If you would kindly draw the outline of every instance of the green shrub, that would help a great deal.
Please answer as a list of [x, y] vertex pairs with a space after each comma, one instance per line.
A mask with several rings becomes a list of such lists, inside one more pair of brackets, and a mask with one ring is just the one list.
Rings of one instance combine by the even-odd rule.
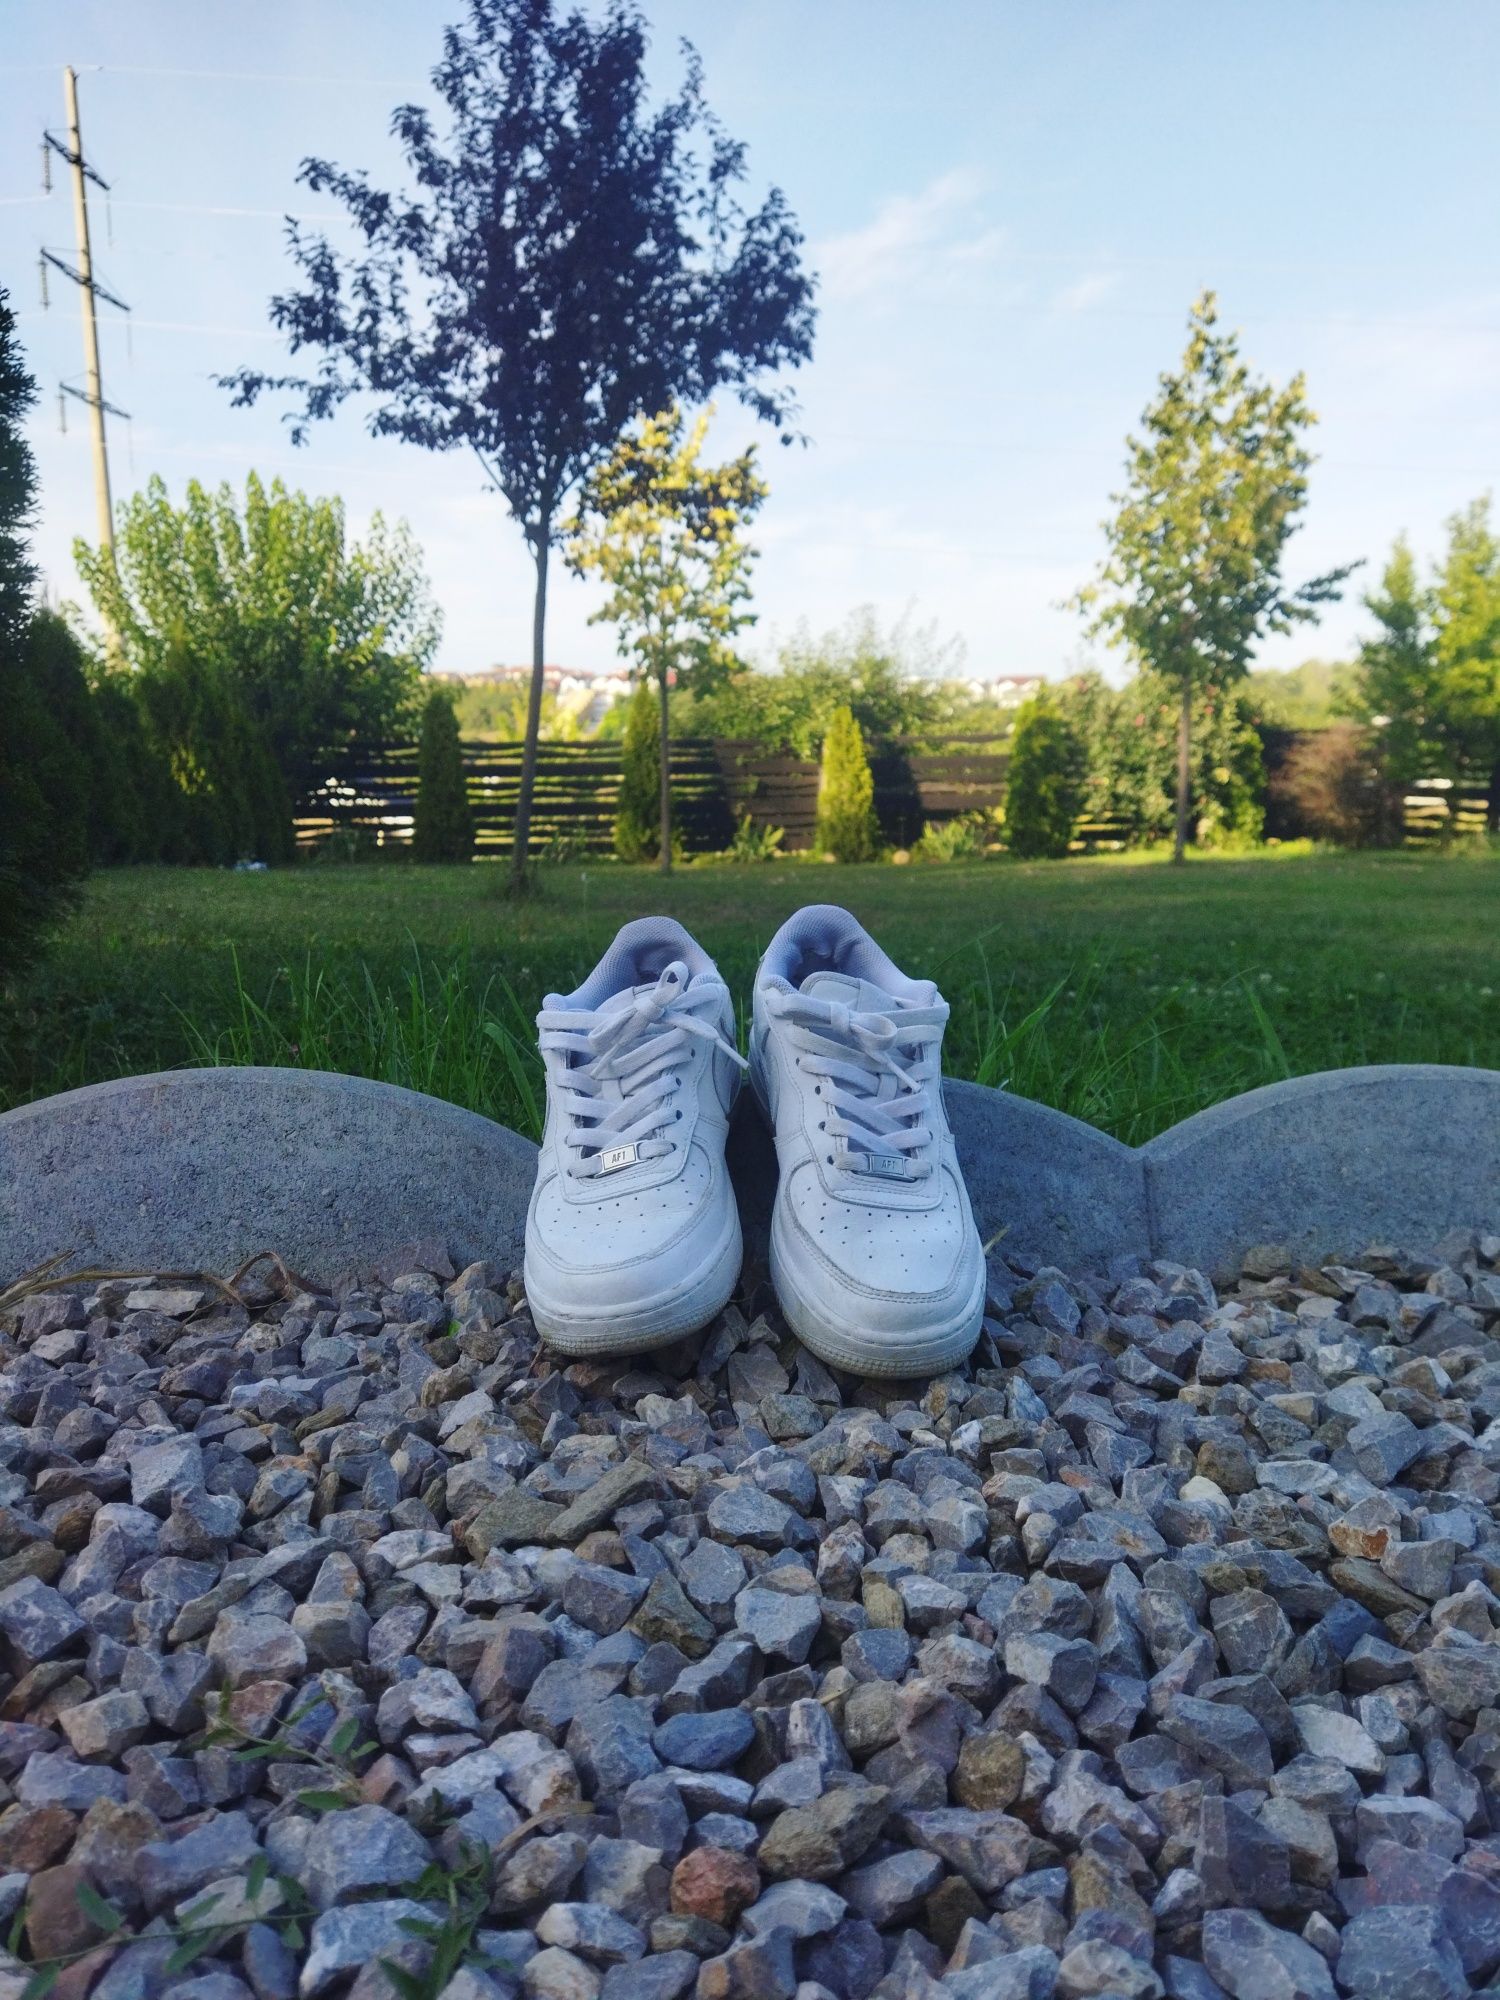
[[614, 830], [614, 845], [617, 856], [628, 863], [656, 859], [660, 843], [660, 750], [657, 705], [650, 684], [641, 680], [627, 703], [622, 748], [622, 772]]
[[874, 857], [877, 833], [873, 804], [873, 780], [860, 727], [848, 705], [834, 709], [822, 749], [816, 828], [816, 848], [844, 863], [866, 862]]
[[1005, 820], [1008, 849], [1020, 859], [1059, 858], [1066, 856], [1085, 796], [1086, 760], [1083, 741], [1049, 694], [1040, 694], [1024, 704], [1018, 713], [1007, 777]]
[[912, 860], [922, 862], [945, 862], [979, 857], [988, 851], [997, 829], [992, 815], [984, 811], [974, 811], [944, 822], [932, 821], [926, 823], [922, 835], [912, 848]]
[[[1082, 741], [1086, 755], [1082, 818], [1113, 821], [1127, 846], [1148, 845], [1172, 836], [1174, 817], [1179, 696], [1169, 682], [1144, 669], [1118, 690], [1109, 687], [1096, 672], [1076, 677], [1048, 694]], [[1254, 844], [1263, 832], [1264, 761], [1261, 740], [1251, 718], [1251, 701], [1243, 688], [1213, 686], [1200, 690], [1194, 701], [1192, 728], [1192, 788], [1194, 839], [1221, 848]]]
[[588, 845], [585, 836], [579, 832], [555, 829], [540, 848], [533, 850], [535, 862], [542, 866], [568, 866], [584, 861], [588, 858]]
[[468, 862], [472, 855], [474, 832], [457, 719], [447, 693], [433, 690], [424, 705], [418, 755], [418, 788], [412, 846], [415, 860], [422, 863]]
[[379, 858], [379, 846], [373, 830], [364, 825], [335, 825], [315, 850], [312, 857], [317, 864], [325, 866], [359, 865]]
[[1399, 803], [1381, 767], [1379, 742], [1374, 733], [1353, 721], [1340, 721], [1304, 732], [1295, 740], [1269, 789], [1296, 832], [1344, 847], [1363, 848], [1390, 844], [1400, 825]]
[[725, 852], [724, 859], [745, 863], [763, 863], [776, 859], [785, 837], [784, 828], [756, 825], [750, 814], [746, 813], [740, 818], [733, 843]]

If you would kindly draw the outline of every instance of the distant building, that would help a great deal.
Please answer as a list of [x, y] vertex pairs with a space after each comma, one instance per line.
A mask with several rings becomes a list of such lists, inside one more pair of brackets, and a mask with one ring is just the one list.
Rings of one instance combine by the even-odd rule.
[[[561, 707], [576, 716], [581, 729], [593, 729], [615, 702], [629, 694], [631, 684], [629, 672], [623, 665], [600, 670], [585, 670], [547, 664], [542, 671], [544, 692], [555, 697]], [[529, 665], [501, 666], [466, 675], [445, 675], [436, 677], [472, 687], [489, 685], [529, 688], [533, 671]]]
[[[595, 728], [608, 710], [631, 691], [631, 676], [623, 664], [595, 671], [547, 664], [543, 671], [543, 690], [556, 699], [560, 707], [576, 718], [579, 728], [587, 732]], [[1044, 675], [998, 674], [990, 676], [960, 675], [952, 683], [977, 700], [991, 701], [1004, 710], [1016, 708], [1048, 684]], [[529, 688], [532, 669], [525, 665], [499, 666], [471, 674], [439, 674], [432, 678], [472, 688], [497, 687]]]
[[958, 678], [956, 684], [977, 699], [992, 701], [1001, 708], [1015, 708], [1035, 695], [1047, 684], [1045, 675], [998, 674], [987, 677], [965, 675]]

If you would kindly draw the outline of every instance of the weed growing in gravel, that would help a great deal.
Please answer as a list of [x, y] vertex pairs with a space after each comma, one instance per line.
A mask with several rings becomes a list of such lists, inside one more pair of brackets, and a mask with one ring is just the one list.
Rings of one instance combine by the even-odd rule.
[[19, 2000], [45, 2000], [66, 1970], [107, 1947], [117, 1951], [135, 1943], [171, 1941], [173, 1948], [161, 1968], [161, 1977], [172, 1980], [201, 1958], [218, 1949], [254, 1921], [270, 1922], [287, 1949], [301, 1952], [306, 1946], [306, 1927], [316, 1914], [300, 1885], [290, 1877], [272, 1874], [268, 1856], [257, 1855], [246, 1872], [243, 1902], [254, 1915], [242, 1910], [230, 1918], [215, 1919], [212, 1914], [225, 1900], [218, 1892], [199, 1896], [171, 1925], [142, 1932], [132, 1928], [124, 1914], [86, 1881], [79, 1883], [75, 1892], [78, 1909], [100, 1935], [95, 1941], [65, 1953], [27, 1961], [24, 1955], [30, 1905], [23, 1902], [13, 1921], [7, 1941], [7, 1952], [25, 1968], [28, 1975]]
[[357, 1762], [379, 1753], [379, 1743], [362, 1738], [359, 1718], [347, 1715], [335, 1726], [323, 1746], [310, 1746], [294, 1733], [298, 1724], [326, 1705], [322, 1695], [280, 1720], [271, 1736], [262, 1737], [244, 1729], [231, 1717], [228, 1691], [220, 1691], [213, 1719], [202, 1737], [204, 1747], [231, 1747], [234, 1761], [251, 1762], [270, 1760], [306, 1763], [326, 1778], [326, 1784], [296, 1794], [297, 1802], [316, 1812], [337, 1811], [364, 1803], [358, 1787]]

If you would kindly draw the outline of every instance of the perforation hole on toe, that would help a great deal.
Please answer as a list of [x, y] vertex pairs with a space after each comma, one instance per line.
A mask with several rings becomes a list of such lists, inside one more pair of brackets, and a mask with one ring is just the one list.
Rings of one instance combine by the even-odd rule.
[[[645, 1255], [674, 1238], [701, 1207], [713, 1179], [709, 1162], [696, 1142], [682, 1160], [680, 1146], [672, 1164], [681, 1166], [666, 1180], [612, 1190], [603, 1196], [593, 1193], [602, 1186], [598, 1180], [581, 1183], [586, 1197], [581, 1201], [566, 1200], [558, 1176], [540, 1192], [534, 1221], [549, 1252], [568, 1267], [587, 1267], [626, 1261]], [[649, 1162], [647, 1172], [660, 1163]]]
[[961, 1247], [963, 1222], [956, 1202], [934, 1208], [872, 1207], [828, 1194], [812, 1166], [805, 1166], [794, 1174], [786, 1191], [803, 1228], [818, 1243], [824, 1255], [854, 1283], [876, 1290], [924, 1293], [935, 1291], [950, 1281]]

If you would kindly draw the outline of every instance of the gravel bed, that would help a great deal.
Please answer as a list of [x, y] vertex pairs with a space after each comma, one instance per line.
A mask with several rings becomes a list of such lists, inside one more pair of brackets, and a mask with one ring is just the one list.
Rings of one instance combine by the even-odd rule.
[[1092, 1280], [993, 1258], [986, 1333], [967, 1368], [926, 1384], [867, 1384], [828, 1372], [787, 1334], [760, 1275], [703, 1337], [637, 1360], [556, 1365], [538, 1345], [516, 1277], [485, 1267], [397, 1271], [332, 1293], [149, 1280], [35, 1293], [0, 1319], [0, 2000], [233, 2000], [344, 1994], [374, 2000], [818, 2000], [1214, 2000], [1440, 2000], [1487, 1988], [1500, 1962], [1500, 1237], [1458, 1238], [1436, 1260], [1373, 1247], [1353, 1267], [1300, 1268], [1266, 1248], [1222, 1296], [1196, 1271], [1133, 1262]]

